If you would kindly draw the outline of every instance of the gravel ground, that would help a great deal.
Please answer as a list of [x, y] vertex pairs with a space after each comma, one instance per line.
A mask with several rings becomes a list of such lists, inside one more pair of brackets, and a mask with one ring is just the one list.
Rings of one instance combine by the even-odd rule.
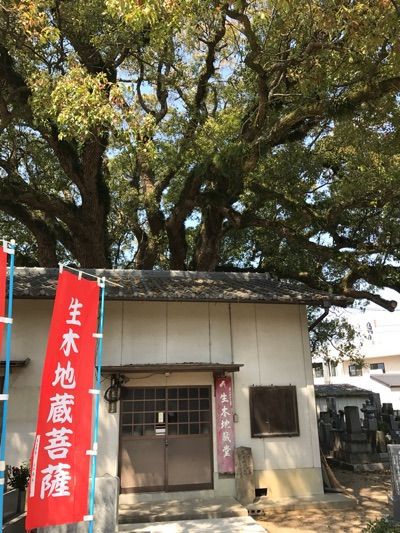
[[390, 472], [357, 473], [341, 470], [335, 470], [336, 477], [348, 490], [348, 492], [357, 498], [358, 504], [354, 509], [346, 510], [335, 509], [327, 510], [313, 510], [290, 511], [278, 514], [272, 517], [267, 517], [263, 520], [259, 519], [260, 524], [267, 529], [268, 533], [293, 533], [298, 532], [309, 533], [313, 532], [323, 533], [327, 532], [348, 533], [357, 533], [362, 532], [368, 522], [389, 514], [388, 495], [390, 488]]

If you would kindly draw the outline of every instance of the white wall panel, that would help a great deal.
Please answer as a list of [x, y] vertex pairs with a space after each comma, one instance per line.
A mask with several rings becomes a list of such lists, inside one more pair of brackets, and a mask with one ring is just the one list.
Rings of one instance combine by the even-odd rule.
[[166, 363], [166, 310], [167, 304], [160, 302], [124, 302], [122, 311], [123, 317], [122, 340], [122, 363], [127, 364], [136, 363], [140, 364], [151, 363]]
[[53, 301], [43, 300], [16, 300], [14, 303], [14, 320], [12, 330], [12, 340], [11, 359], [24, 359], [27, 357], [31, 357], [31, 362], [27, 368], [19, 370], [27, 377], [29, 382], [35, 383], [36, 386], [39, 387], [47, 344], [47, 339], [50, 326], [53, 305]]
[[310, 441], [313, 460], [313, 467], [321, 468], [319, 440], [317, 425], [317, 414], [315, 394], [313, 379], [312, 361], [309, 338], [308, 328], [307, 311], [305, 306], [298, 306], [301, 330], [300, 330], [303, 347], [303, 360], [306, 379], [306, 385], [304, 390], [304, 394], [306, 402], [306, 408], [305, 412], [308, 418], [306, 429], [310, 436]]
[[253, 457], [255, 468], [259, 468], [263, 465], [264, 459], [264, 452], [262, 439], [251, 439], [250, 424], [249, 391], [250, 385], [260, 385], [259, 364], [259, 360], [256, 325], [255, 318], [255, 305], [251, 304], [231, 304], [232, 326], [232, 331], [234, 362], [243, 364], [244, 365], [234, 377], [235, 390], [234, 388], [235, 408], [240, 420], [235, 424], [236, 440], [236, 446], [248, 446], [252, 448]]
[[294, 305], [276, 305], [256, 305], [256, 324], [258, 341], [260, 365], [260, 385], [302, 385], [306, 383], [303, 361], [303, 350], [298, 307]]
[[230, 319], [230, 314], [229, 305], [224, 303], [209, 303], [210, 335], [211, 362], [218, 363], [231, 363], [233, 355], [232, 353]]
[[103, 357], [104, 365], [120, 365], [122, 362], [122, 318], [123, 302], [112, 301], [110, 302], [106, 302], [105, 308], [104, 325], [104, 340]]
[[168, 303], [167, 316], [167, 362], [172, 363], [195, 362], [210, 362], [210, 336], [209, 311], [207, 303], [177, 303]]

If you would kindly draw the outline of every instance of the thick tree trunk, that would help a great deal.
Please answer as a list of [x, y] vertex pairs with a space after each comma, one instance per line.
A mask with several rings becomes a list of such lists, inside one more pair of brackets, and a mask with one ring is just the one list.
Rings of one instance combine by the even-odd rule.
[[203, 222], [201, 226], [199, 237], [199, 242], [195, 258], [195, 268], [199, 271], [213, 271], [218, 263], [219, 257], [219, 252], [222, 236], [222, 226], [224, 217], [212, 207], [208, 207], [203, 214]]
[[176, 221], [173, 219], [169, 219], [166, 224], [166, 227], [168, 239], [170, 256], [170, 270], [186, 270], [187, 248], [185, 233], [185, 226], [183, 222]]
[[72, 237], [73, 253], [82, 268], [110, 268], [111, 264], [107, 231], [104, 221], [104, 211], [100, 210], [98, 218], [91, 216], [85, 216], [80, 219], [78, 231], [73, 231]]
[[38, 246], [38, 254], [39, 264], [43, 267], [51, 268], [52, 267], [57, 267], [58, 261], [56, 250], [56, 239], [50, 233], [46, 235], [44, 234], [39, 235], [37, 234], [35, 235]]
[[141, 270], [151, 270], [153, 269], [158, 258], [158, 249], [152, 245], [146, 236], [146, 242], [139, 245], [134, 264], [135, 268]]
[[76, 258], [82, 268], [111, 268], [111, 262], [107, 252], [107, 248], [103, 242], [96, 241], [95, 239], [87, 240], [81, 237], [74, 240], [74, 249]]

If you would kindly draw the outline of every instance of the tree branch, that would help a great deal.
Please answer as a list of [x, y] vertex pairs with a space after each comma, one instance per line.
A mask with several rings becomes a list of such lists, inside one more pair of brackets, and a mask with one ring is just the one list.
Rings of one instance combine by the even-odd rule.
[[377, 294], [371, 293], [370, 291], [362, 290], [358, 290], [351, 288], [347, 288], [343, 290], [343, 294], [352, 298], [357, 299], [365, 299], [377, 304], [387, 310], [393, 312], [397, 306], [397, 302], [393, 300], [388, 300], [383, 298]]
[[347, 97], [335, 98], [330, 101], [324, 102], [318, 102], [300, 107], [288, 113], [275, 122], [265, 137], [265, 142], [269, 147], [273, 147], [283, 143], [289, 137], [293, 137], [298, 132], [302, 138], [321, 120], [334, 117], [339, 118], [348, 116], [363, 103], [377, 99], [388, 93], [393, 93], [400, 90], [400, 77], [396, 76], [367, 84]]

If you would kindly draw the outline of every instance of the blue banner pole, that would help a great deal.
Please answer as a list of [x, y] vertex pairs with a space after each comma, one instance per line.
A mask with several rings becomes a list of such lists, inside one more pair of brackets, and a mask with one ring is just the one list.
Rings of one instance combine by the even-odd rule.
[[89, 522], [89, 533], [93, 533], [94, 525], [95, 490], [97, 463], [98, 440], [99, 424], [99, 410], [100, 400], [101, 378], [101, 374], [103, 350], [104, 311], [105, 303], [105, 277], [98, 281], [101, 289], [100, 308], [100, 313], [98, 333], [97, 356], [97, 368], [95, 390], [96, 390], [95, 399], [95, 407], [93, 427], [93, 436], [91, 468], [91, 482], [89, 502], [89, 514], [88, 518]]
[[3, 503], [5, 487], [5, 460], [6, 440], [7, 424], [8, 406], [9, 388], [10, 372], [11, 350], [12, 323], [13, 305], [14, 266], [15, 260], [15, 241], [13, 240], [8, 243], [4, 241], [4, 245], [5, 249], [10, 256], [9, 275], [8, 306], [6, 328], [5, 366], [5, 370], [3, 390], [1, 397], [3, 402], [2, 425], [0, 451], [0, 531], [3, 531]]

